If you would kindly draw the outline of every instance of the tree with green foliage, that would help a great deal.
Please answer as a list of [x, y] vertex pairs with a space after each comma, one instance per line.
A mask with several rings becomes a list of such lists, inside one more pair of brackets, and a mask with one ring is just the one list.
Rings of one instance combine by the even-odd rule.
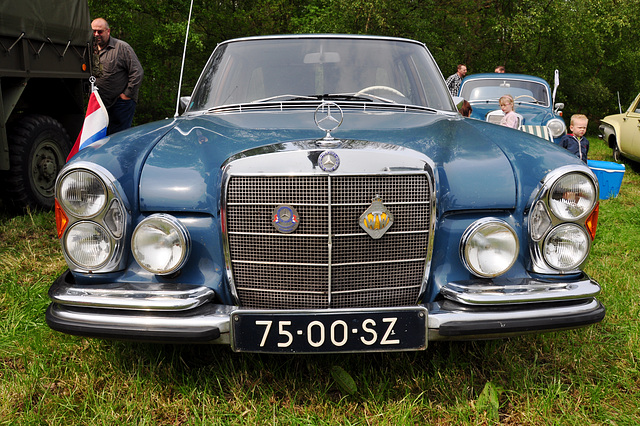
[[[431, 0], [221, 0], [214, 2], [194, 0], [183, 81], [183, 92], [188, 95], [195, 85], [200, 71], [217, 43], [230, 38], [258, 35], [294, 33], [336, 33], [371, 34], [412, 38], [424, 42], [430, 50], [446, 76], [452, 73], [458, 63], [466, 63], [470, 73], [491, 72], [496, 65], [505, 65], [508, 72], [536, 75], [552, 82], [555, 69], [560, 71], [561, 82], [557, 99], [566, 104], [565, 113], [581, 112], [590, 116], [592, 125], [605, 115], [617, 112], [617, 92], [625, 105], [640, 91], [640, 72], [637, 67], [640, 51], [637, 36], [640, 32], [640, 0], [471, 0], [453, 0], [446, 2]], [[110, 22], [113, 36], [126, 40], [133, 46], [145, 68], [145, 76], [136, 117], [136, 124], [173, 115], [190, 4], [190, 0], [113, 0], [108, 3], [89, 0], [92, 17], [104, 17]]]

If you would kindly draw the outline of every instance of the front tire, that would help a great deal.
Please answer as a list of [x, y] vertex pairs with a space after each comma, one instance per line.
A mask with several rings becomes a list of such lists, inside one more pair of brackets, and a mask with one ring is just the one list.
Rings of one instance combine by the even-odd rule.
[[616, 163], [621, 163], [622, 161], [622, 155], [616, 142], [613, 146], [612, 151], [613, 158]]
[[45, 115], [28, 115], [13, 125], [8, 135], [11, 167], [5, 176], [5, 189], [14, 207], [23, 208], [28, 207], [50, 209], [54, 207], [55, 189], [55, 182], [58, 173], [65, 163], [71, 148], [69, 137], [65, 129], [57, 120]]

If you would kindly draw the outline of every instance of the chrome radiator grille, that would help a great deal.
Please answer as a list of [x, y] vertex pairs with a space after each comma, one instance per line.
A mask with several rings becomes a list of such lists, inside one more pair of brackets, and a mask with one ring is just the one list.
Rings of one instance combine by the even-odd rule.
[[[280, 309], [379, 307], [411, 305], [417, 302], [424, 277], [430, 239], [431, 193], [430, 180], [425, 174], [398, 174], [394, 175], [340, 176], [232, 176], [228, 182], [225, 206], [229, 256], [234, 285], [242, 307]], [[378, 195], [394, 218], [394, 223], [382, 239], [373, 239], [359, 226], [359, 218]], [[272, 224], [272, 214], [276, 206], [285, 204], [295, 207], [299, 215], [299, 226], [292, 234], [281, 234]]]

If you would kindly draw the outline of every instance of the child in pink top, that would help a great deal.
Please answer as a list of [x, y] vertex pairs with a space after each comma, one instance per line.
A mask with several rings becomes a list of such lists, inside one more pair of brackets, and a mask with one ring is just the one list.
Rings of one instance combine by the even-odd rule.
[[514, 110], [514, 102], [513, 98], [509, 95], [503, 95], [499, 100], [499, 102], [501, 109], [505, 114], [500, 123], [501, 125], [513, 128], [518, 128], [518, 117]]

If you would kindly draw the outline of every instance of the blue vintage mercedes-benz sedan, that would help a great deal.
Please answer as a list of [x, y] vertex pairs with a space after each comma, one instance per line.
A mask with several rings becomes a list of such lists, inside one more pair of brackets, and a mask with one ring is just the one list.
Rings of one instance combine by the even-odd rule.
[[590, 169], [567, 151], [526, 133], [463, 117], [457, 111], [438, 68], [426, 47], [417, 41], [383, 37], [332, 35], [296, 35], [244, 38], [218, 44], [181, 116], [119, 132], [80, 151], [61, 171], [56, 186], [58, 232], [69, 269], [52, 284], [46, 318], [50, 328], [75, 335], [164, 342], [210, 342], [230, 345], [234, 351], [308, 353], [422, 350], [430, 340], [482, 339], [587, 326], [602, 320], [606, 310], [596, 298], [601, 286], [582, 271], [597, 229], [598, 183]]

